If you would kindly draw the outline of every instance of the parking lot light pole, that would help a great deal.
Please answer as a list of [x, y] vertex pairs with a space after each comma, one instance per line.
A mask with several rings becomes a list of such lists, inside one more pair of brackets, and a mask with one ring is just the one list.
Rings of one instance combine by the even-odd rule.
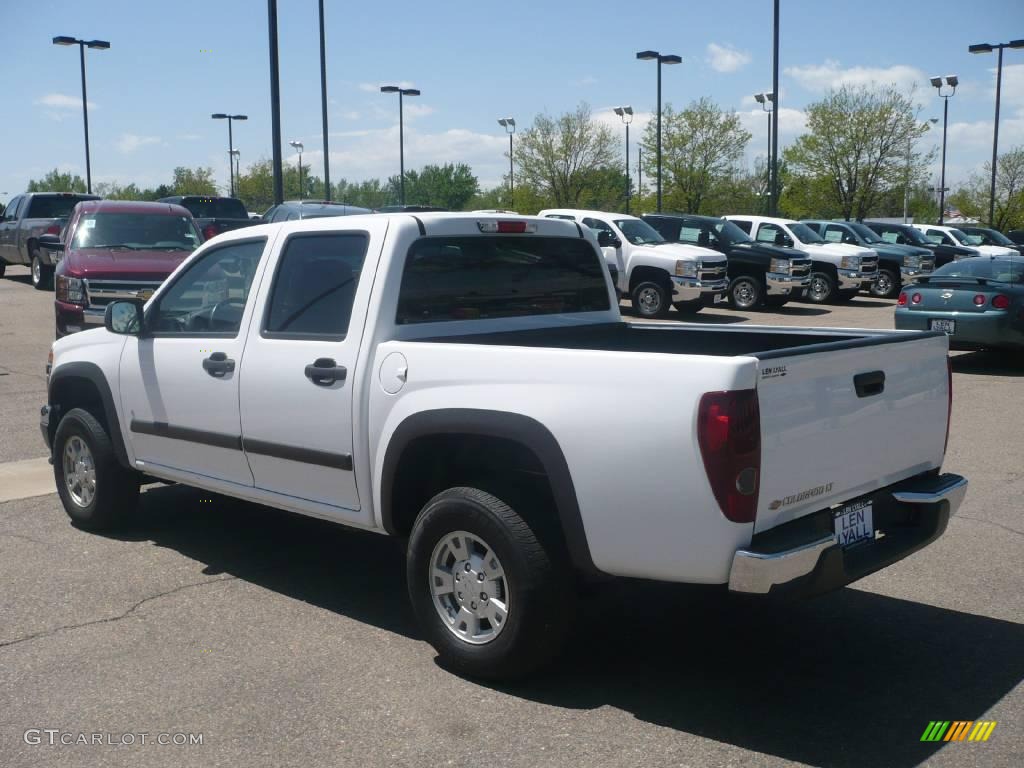
[[778, 125], [779, 83], [779, 45], [780, 23], [780, 0], [774, 0], [773, 9], [773, 26], [772, 91], [774, 98], [774, 107], [770, 116], [772, 127], [770, 139], [770, 162], [771, 184], [769, 202], [769, 211], [771, 216], [778, 216], [778, 207], [780, 192], [778, 181], [778, 139], [779, 129]]
[[324, 189], [324, 199], [329, 202], [331, 198], [331, 188], [329, 168], [328, 127], [327, 98], [326, 69], [325, 38], [324, 7], [324, 0], [319, 0], [319, 31], [320, 53], [322, 121], [323, 145]]
[[381, 86], [379, 90], [383, 93], [398, 93], [399, 97], [399, 118], [400, 140], [400, 204], [405, 206], [405, 185], [404, 162], [404, 115], [403, 98], [406, 96], [417, 96], [421, 95], [421, 91], [413, 88], [402, 88], [399, 86]]
[[225, 119], [228, 121], [229, 135], [229, 165], [230, 187], [230, 196], [235, 197], [234, 174], [232, 163], [232, 157], [234, 153], [232, 124], [234, 120], [248, 120], [247, 116], [239, 114], [233, 115], [229, 115], [225, 113], [216, 113], [211, 115], [211, 119]]
[[86, 47], [98, 50], [106, 50], [110, 48], [110, 42], [99, 40], [83, 40], [67, 36], [57, 36], [52, 38], [52, 43], [56, 45], [68, 46], [77, 44], [80, 49], [80, 62], [85, 149], [87, 193], [92, 194], [91, 181], [91, 168], [88, 121], [85, 58], [84, 51]]
[[283, 201], [283, 180], [280, 111], [279, 47], [278, 40], [277, 0], [268, 0], [268, 23], [269, 45], [271, 118], [272, 140], [273, 187], [274, 205], [280, 205]]
[[772, 143], [772, 125], [774, 108], [775, 94], [770, 92], [768, 93], [760, 93], [754, 95], [755, 100], [760, 104], [763, 110], [767, 113], [768, 127], [768, 157], [767, 182], [769, 214], [771, 207], [771, 198], [773, 187], [773, 182]]
[[613, 109], [616, 115], [620, 117], [625, 126], [625, 176], [626, 180], [625, 201], [625, 214], [630, 215], [631, 179], [629, 167], [629, 141], [630, 125], [633, 119], [634, 112], [632, 106], [621, 106]]
[[514, 175], [513, 152], [513, 135], [516, 128], [515, 118], [509, 117], [498, 119], [498, 124], [505, 128], [507, 134], [509, 139], [509, 158], [510, 172], [509, 179], [510, 201], [509, 207], [514, 210]]
[[662, 212], [662, 82], [661, 68], [663, 64], [679, 64], [683, 61], [679, 55], [663, 55], [655, 51], [648, 50], [635, 53], [638, 60], [653, 60], [657, 62], [657, 108], [656, 151], [657, 183], [657, 212]]
[[[949, 100], [955, 93], [958, 82], [958, 77], [954, 75], [949, 75], [944, 77], [934, 77], [930, 78], [931, 85], [936, 88], [939, 96], [944, 99], [943, 136], [940, 189], [939, 216], [938, 225], [944, 224], [944, 205], [946, 188], [945, 179], [947, 132], [948, 126], [948, 106]], [[950, 90], [946, 93], [942, 92], [944, 87]]]
[[300, 200], [304, 198], [302, 182], [302, 155], [304, 147], [303, 143], [301, 141], [293, 140], [288, 143], [298, 152], [298, 169], [299, 191], [299, 196]]
[[638, 159], [637, 163], [638, 181], [638, 197], [639, 195], [641, 206], [642, 204], [642, 197], [643, 193], [642, 184], [642, 145], [638, 149]]
[[1005, 48], [1019, 49], [1024, 48], [1024, 39], [1017, 39], [1008, 43], [996, 44], [977, 44], [969, 46], [969, 52], [975, 54], [990, 53], [994, 50], [998, 51], [997, 75], [995, 97], [995, 108], [991, 170], [990, 199], [988, 226], [994, 228], [997, 163], [998, 140], [1003, 52]]
[[[240, 151], [237, 149], [231, 149], [229, 152], [229, 158], [230, 162], [234, 163], [234, 174], [235, 178], [240, 178]], [[232, 196], [234, 196], [234, 187], [232, 183]]]
[[[905, 180], [903, 215], [903, 223], [908, 224], [909, 205], [911, 170], [911, 164], [913, 137], [908, 135], [906, 162]], [[938, 122], [938, 118], [931, 118], [920, 126], [926, 130]]]

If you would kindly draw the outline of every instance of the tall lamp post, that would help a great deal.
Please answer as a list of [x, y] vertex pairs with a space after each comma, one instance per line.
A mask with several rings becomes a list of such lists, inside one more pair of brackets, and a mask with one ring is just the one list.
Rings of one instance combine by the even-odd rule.
[[771, 211], [771, 207], [772, 193], [774, 188], [773, 183], [774, 176], [772, 158], [772, 124], [774, 109], [775, 94], [772, 92], [767, 93], [761, 93], [753, 95], [755, 99], [761, 106], [763, 111], [767, 113], [768, 131], [768, 157], [767, 180], [768, 202], [769, 214]]
[[211, 115], [211, 119], [225, 119], [228, 121], [229, 133], [229, 161], [230, 189], [230, 196], [234, 197], [235, 193], [234, 182], [234, 176], [233, 167], [231, 162], [234, 148], [233, 145], [233, 135], [232, 124], [234, 120], [238, 120], [243, 121], [248, 119], [246, 115], [237, 114], [235, 115], [230, 115], [223, 113], [216, 113]]
[[88, 119], [85, 56], [84, 51], [86, 47], [99, 50], [106, 50], [110, 48], [110, 42], [99, 40], [83, 40], [67, 36], [57, 36], [52, 38], [52, 43], [56, 45], [68, 46], [77, 44], [80, 49], [80, 60], [82, 95], [86, 168], [87, 193], [92, 194], [91, 181], [91, 170]]
[[638, 195], [640, 198], [641, 206], [642, 204], [643, 189], [642, 184], [642, 154], [643, 150], [641, 145], [638, 149], [638, 159], [637, 163], [638, 181]]
[[269, 49], [271, 117], [272, 142], [273, 186], [274, 205], [280, 205], [283, 201], [283, 180], [280, 111], [279, 47], [278, 38], [277, 0], [268, 0], [268, 27]]
[[319, 31], [320, 53], [321, 85], [322, 126], [323, 140], [324, 191], [324, 199], [329, 202], [331, 198], [331, 189], [329, 169], [328, 126], [327, 101], [326, 66], [325, 43], [324, 0], [319, 0]]
[[381, 86], [380, 91], [383, 93], [398, 93], [399, 97], [399, 117], [400, 139], [400, 204], [405, 206], [405, 186], [404, 163], [404, 115], [403, 98], [406, 96], [417, 96], [421, 95], [421, 91], [413, 88], [402, 88], [398, 86]]
[[[931, 85], [936, 88], [939, 96], [944, 99], [943, 136], [940, 189], [939, 216], [939, 226], [944, 223], [945, 206], [944, 206], [946, 187], [945, 181], [946, 149], [948, 122], [948, 106], [949, 100], [955, 93], [958, 82], [958, 77], [954, 75], [950, 75], [943, 77], [934, 77], [930, 78]], [[942, 92], [944, 87], [949, 89], [947, 93]]]
[[626, 207], [625, 212], [628, 216], [630, 212], [631, 180], [629, 166], [629, 137], [630, 125], [633, 120], [634, 113], [632, 106], [622, 106], [614, 108], [615, 114], [619, 116], [626, 128], [625, 139], [625, 166], [626, 189], [625, 193]]
[[302, 180], [302, 155], [304, 147], [303, 143], [294, 139], [288, 143], [298, 152], [298, 165], [299, 187], [299, 196], [300, 200], [304, 198]]
[[770, 116], [772, 126], [770, 155], [770, 169], [772, 185], [770, 189], [769, 206], [769, 213], [772, 217], [777, 215], [780, 192], [778, 184], [778, 119], [779, 83], [779, 41], [780, 19], [780, 0], [774, 0], [773, 7], [773, 49], [772, 92], [774, 96], [774, 107]]
[[[908, 224], [910, 186], [912, 149], [913, 141], [913, 136], [908, 136], [906, 160], [905, 182], [903, 216], [903, 223]], [[937, 118], [931, 118], [920, 126], [926, 130], [938, 122]]]
[[1008, 43], [996, 44], [977, 44], [969, 46], [969, 52], [975, 54], [990, 53], [994, 50], [998, 50], [997, 76], [995, 99], [995, 109], [991, 171], [990, 202], [988, 223], [989, 227], [994, 227], [995, 196], [997, 165], [998, 137], [1000, 113], [1000, 103], [1003, 50], [1007, 48], [1019, 49], [1024, 47], [1024, 39], [1017, 39]]
[[499, 125], [505, 128], [509, 141], [509, 162], [510, 170], [509, 179], [510, 201], [509, 207], [515, 209], [514, 200], [514, 175], [513, 152], [513, 137], [516, 127], [515, 119], [511, 117], [502, 118], [497, 121]]
[[[240, 151], [237, 149], [231, 149], [229, 152], [229, 159], [234, 165], [234, 174], [235, 178], [240, 178]], [[234, 196], [234, 192], [232, 189], [232, 196]]]
[[635, 53], [638, 60], [652, 60], [657, 62], [657, 125], [656, 136], [657, 198], [657, 212], [662, 212], [662, 83], [661, 69], [663, 64], [679, 64], [683, 61], [679, 55], [663, 55], [655, 51], [648, 50]]

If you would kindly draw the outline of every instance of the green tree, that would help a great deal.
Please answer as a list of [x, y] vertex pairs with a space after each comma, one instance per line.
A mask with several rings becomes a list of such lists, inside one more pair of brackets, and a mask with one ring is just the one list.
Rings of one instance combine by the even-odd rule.
[[987, 222], [988, 217], [991, 187], [991, 162], [986, 162], [981, 172], [976, 172], [947, 199], [948, 204], [957, 208], [965, 215], [985, 221], [991, 226], [1002, 231], [1024, 227], [1024, 146], [1017, 146], [997, 158], [995, 213], [993, 222]]
[[30, 180], [26, 188], [26, 192], [70, 192], [85, 193], [87, 189], [86, 183], [80, 176], [62, 172], [56, 168], [48, 172], [41, 180]]
[[391, 186], [378, 179], [368, 179], [358, 183], [352, 183], [343, 179], [334, 185], [334, 191], [332, 199], [352, 205], [374, 209], [397, 201], [397, 193], [392, 191]]
[[[737, 113], [724, 110], [705, 96], [676, 113], [669, 104], [662, 113], [663, 206], [696, 214], [708, 212], [720, 206], [716, 197], [729, 196], [731, 186], [743, 175], [739, 165], [752, 135], [743, 128]], [[652, 121], [646, 127], [642, 142], [644, 150], [644, 172], [654, 178], [657, 171], [656, 146], [656, 122]]]
[[893, 86], [846, 86], [829, 92], [823, 100], [812, 104], [807, 109], [808, 131], [783, 151], [797, 178], [810, 177], [808, 185], [821, 193], [819, 216], [828, 208], [845, 218], [862, 218], [876, 212], [887, 190], [904, 187], [908, 182], [908, 166], [911, 185], [925, 174], [930, 155], [912, 151], [913, 143], [927, 132], [927, 127], [920, 125], [912, 99], [913, 94], [903, 94]]
[[[569, 112], [555, 118], [545, 114], [538, 115], [530, 128], [522, 133], [516, 153], [517, 165], [517, 178], [527, 186], [535, 188], [556, 206], [578, 207], [597, 170], [614, 166], [618, 163], [617, 142], [610, 128], [593, 122], [590, 107], [582, 102], [574, 112]], [[519, 197], [516, 189], [517, 207]]]
[[185, 167], [176, 167], [173, 172], [173, 181], [172, 185], [174, 195], [216, 195], [217, 191], [212, 168], [204, 167], [189, 168]]
[[[407, 204], [436, 206], [455, 211], [462, 210], [465, 206], [479, 191], [478, 179], [467, 164], [462, 163], [456, 164], [447, 163], [443, 166], [435, 165], [427, 165], [419, 171], [411, 170], [406, 172], [406, 200]], [[399, 178], [395, 177], [389, 181], [392, 187], [397, 186]]]

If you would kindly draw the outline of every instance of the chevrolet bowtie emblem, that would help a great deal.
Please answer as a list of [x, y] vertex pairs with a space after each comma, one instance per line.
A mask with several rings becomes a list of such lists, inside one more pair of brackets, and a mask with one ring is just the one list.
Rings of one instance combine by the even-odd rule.
[[940, 294], [942, 299], [947, 300], [948, 300], [953, 297], [954, 294], [953, 291], [946, 290], [948, 291], [944, 291]]

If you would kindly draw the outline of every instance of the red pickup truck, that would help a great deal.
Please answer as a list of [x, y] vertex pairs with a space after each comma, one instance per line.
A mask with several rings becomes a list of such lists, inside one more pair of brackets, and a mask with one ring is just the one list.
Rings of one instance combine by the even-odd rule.
[[103, 325], [106, 305], [117, 299], [147, 298], [203, 240], [190, 212], [181, 206], [162, 203], [97, 200], [79, 203], [72, 212], [62, 240], [52, 235], [40, 237], [40, 246], [63, 253], [55, 272], [55, 309], [57, 338], [82, 330]]

